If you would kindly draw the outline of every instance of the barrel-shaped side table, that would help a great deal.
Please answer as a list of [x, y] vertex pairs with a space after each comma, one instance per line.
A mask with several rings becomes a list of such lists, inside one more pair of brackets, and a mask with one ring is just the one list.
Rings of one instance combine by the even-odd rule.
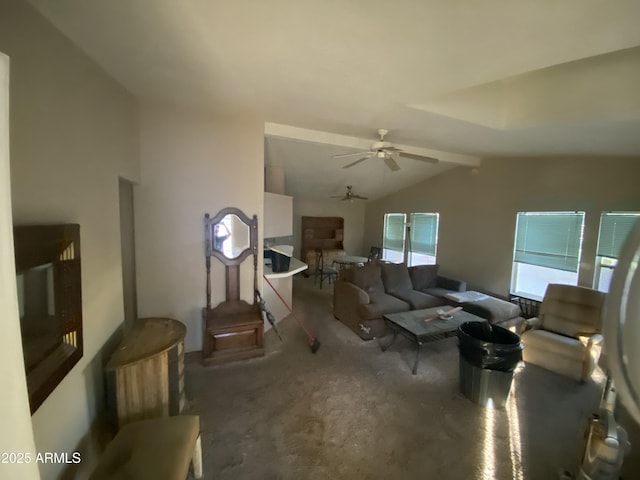
[[184, 339], [186, 332], [186, 326], [177, 320], [166, 318], [144, 318], [136, 321], [134, 327], [117, 348], [106, 367], [107, 386], [109, 407], [113, 416], [117, 418], [118, 428], [137, 420], [178, 415], [182, 412], [185, 402], [184, 379]]

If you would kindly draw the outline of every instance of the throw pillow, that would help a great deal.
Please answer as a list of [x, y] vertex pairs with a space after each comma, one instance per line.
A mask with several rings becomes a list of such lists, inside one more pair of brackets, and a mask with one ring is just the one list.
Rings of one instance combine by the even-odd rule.
[[437, 280], [439, 265], [420, 265], [409, 268], [409, 273], [411, 280], [414, 289], [421, 291], [431, 288], [437, 287]]
[[413, 287], [406, 264], [383, 263], [381, 266], [382, 270], [382, 280], [386, 292], [398, 292], [402, 291], [413, 290]]
[[354, 284], [368, 293], [384, 293], [384, 287], [382, 283], [380, 267], [378, 263], [368, 263], [363, 266], [344, 270], [348, 270]]

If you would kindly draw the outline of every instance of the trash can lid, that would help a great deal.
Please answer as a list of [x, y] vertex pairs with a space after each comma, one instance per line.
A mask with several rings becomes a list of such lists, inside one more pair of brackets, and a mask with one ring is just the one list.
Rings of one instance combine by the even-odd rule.
[[505, 345], [516, 345], [520, 344], [520, 336], [513, 332], [503, 327], [496, 325], [492, 325], [487, 322], [482, 322], [475, 321], [471, 322], [465, 322], [458, 327], [458, 336], [461, 337], [467, 336], [485, 343], [489, 343]]

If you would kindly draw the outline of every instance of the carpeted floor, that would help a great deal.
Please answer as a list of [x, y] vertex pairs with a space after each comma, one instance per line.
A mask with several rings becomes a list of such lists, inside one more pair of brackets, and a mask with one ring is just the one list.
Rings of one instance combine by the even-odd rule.
[[266, 334], [266, 357], [215, 367], [202, 367], [198, 353], [187, 355], [186, 370], [187, 412], [200, 414], [205, 479], [410, 479], [417, 478], [452, 479], [556, 479], [560, 469], [576, 470], [581, 457], [588, 418], [598, 405], [601, 384], [591, 382], [581, 385], [572, 380], [529, 365], [516, 373], [508, 406], [503, 410], [483, 409], [459, 393], [457, 339], [451, 338], [424, 347], [417, 376], [410, 375], [415, 349], [407, 340], [399, 338], [390, 350], [382, 353], [376, 341], [364, 342], [332, 316], [331, 286], [319, 290], [310, 278], [294, 278], [294, 313], [312, 328], [322, 345], [316, 354], [311, 354], [305, 335], [291, 315], [278, 324], [285, 342], [281, 343], [271, 331]]

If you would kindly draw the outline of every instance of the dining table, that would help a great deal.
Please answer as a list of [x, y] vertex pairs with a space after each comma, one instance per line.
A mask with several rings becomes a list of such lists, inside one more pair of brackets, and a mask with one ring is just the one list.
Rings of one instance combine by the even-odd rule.
[[337, 265], [339, 269], [348, 268], [355, 266], [362, 266], [370, 260], [366, 257], [357, 256], [351, 255], [341, 255], [343, 256], [338, 256], [333, 259], [333, 266]]

